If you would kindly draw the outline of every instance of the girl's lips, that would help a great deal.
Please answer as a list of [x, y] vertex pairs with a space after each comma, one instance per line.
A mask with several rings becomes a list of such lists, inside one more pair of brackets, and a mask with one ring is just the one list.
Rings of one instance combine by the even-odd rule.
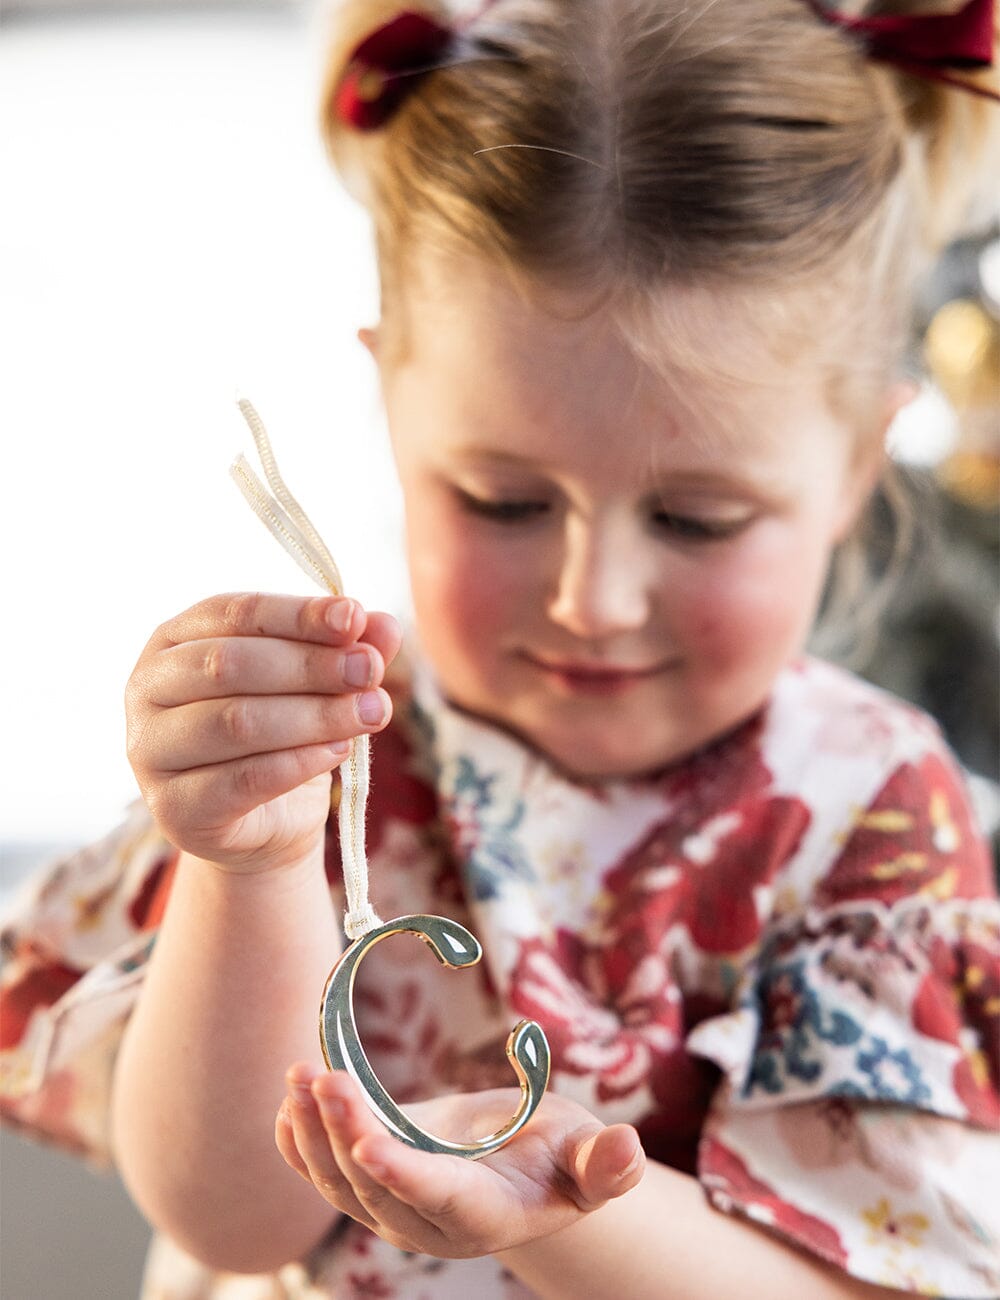
[[621, 693], [662, 672], [669, 665], [661, 664], [648, 668], [635, 668], [611, 665], [552, 661], [543, 660], [529, 654], [525, 658], [549, 680], [568, 692], [593, 695], [609, 695]]

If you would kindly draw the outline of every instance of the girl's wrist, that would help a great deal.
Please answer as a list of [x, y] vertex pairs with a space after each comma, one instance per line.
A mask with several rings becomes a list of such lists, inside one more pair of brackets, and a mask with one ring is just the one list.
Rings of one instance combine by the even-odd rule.
[[237, 864], [222, 862], [190, 853], [183, 853], [182, 858], [187, 859], [190, 867], [216, 880], [226, 887], [253, 889], [259, 887], [271, 889], [277, 886], [294, 888], [298, 883], [313, 879], [318, 874], [325, 877], [324, 837], [322, 835], [317, 842], [305, 849], [273, 855], [261, 853]]

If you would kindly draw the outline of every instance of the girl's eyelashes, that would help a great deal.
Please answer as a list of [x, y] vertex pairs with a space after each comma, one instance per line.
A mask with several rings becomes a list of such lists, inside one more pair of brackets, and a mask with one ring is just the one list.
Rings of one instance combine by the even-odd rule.
[[[734, 537], [752, 522], [752, 515], [729, 518], [714, 518], [686, 515], [661, 509], [652, 511], [651, 517], [654, 528], [674, 538], [686, 541], [716, 541]], [[513, 524], [531, 521], [549, 512], [550, 502], [518, 498], [493, 498], [479, 496], [455, 485], [453, 489], [461, 507], [470, 513], [501, 523]]]
[[683, 540], [700, 541], [712, 541], [723, 540], [734, 537], [748, 527], [755, 516], [750, 515], [727, 519], [698, 518], [661, 510], [654, 513], [654, 523], [657, 528]]
[[547, 502], [513, 499], [495, 499], [478, 497], [456, 486], [455, 493], [464, 509], [472, 513], [500, 522], [516, 523], [528, 520], [546, 512], [549, 508]]

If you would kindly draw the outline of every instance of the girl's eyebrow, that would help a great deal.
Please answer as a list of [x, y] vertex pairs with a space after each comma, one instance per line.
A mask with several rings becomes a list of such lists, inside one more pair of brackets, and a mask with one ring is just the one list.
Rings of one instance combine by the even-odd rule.
[[550, 464], [534, 458], [507, 451], [470, 444], [454, 448], [451, 454], [461, 460], [487, 460], [525, 466], [537, 469], [551, 469]]

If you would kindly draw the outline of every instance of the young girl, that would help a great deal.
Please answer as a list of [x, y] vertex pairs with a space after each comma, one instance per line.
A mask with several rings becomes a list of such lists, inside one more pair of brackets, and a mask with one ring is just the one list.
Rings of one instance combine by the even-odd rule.
[[[285, 1297], [835, 1297], [1000, 1294], [997, 918], [986, 857], [954, 763], [927, 717], [803, 653], [833, 557], [846, 546], [883, 467], [883, 433], [907, 394], [897, 372], [919, 268], [967, 209], [992, 108], [969, 66], [991, 13], [977, 0], [928, 38], [920, 21], [854, 30], [805, 1], [501, 0], [471, 17], [362, 3], [340, 10], [322, 118], [331, 153], [376, 223], [383, 319], [360, 335], [377, 364], [405, 501], [416, 627], [403, 669], [398, 624], [350, 599], [241, 594], [211, 598], [160, 626], [128, 684], [129, 748], [146, 805], [104, 843], [59, 865], [10, 927], [5, 1067], [10, 1118], [71, 1146], [113, 1153], [138, 1204], [158, 1229], [144, 1293], [159, 1300]], [[373, 902], [382, 916], [437, 912], [469, 925], [487, 953], [477, 972], [446, 973], [402, 936], [371, 951], [357, 993], [362, 1042], [385, 1085], [432, 1132], [464, 1140], [490, 1132], [514, 1110], [503, 1039], [522, 1015], [542, 1023], [554, 1056], [550, 1091], [524, 1133], [481, 1163], [409, 1150], [383, 1130], [348, 1077], [318, 1066], [316, 1005], [337, 951], [343, 900], [329, 776], [360, 733], [375, 739], [368, 832]]]

